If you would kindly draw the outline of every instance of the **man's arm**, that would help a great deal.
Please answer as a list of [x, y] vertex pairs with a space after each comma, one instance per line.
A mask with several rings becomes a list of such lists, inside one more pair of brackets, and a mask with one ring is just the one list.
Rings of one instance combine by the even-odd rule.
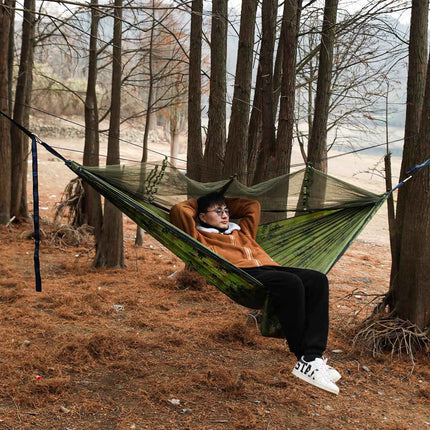
[[235, 218], [240, 219], [239, 225], [243, 231], [251, 235], [254, 239], [256, 238], [258, 226], [260, 218], [260, 204], [258, 201], [249, 199], [241, 198], [226, 198], [226, 202], [231, 214], [231, 218]]
[[195, 220], [197, 215], [197, 202], [194, 198], [186, 201], [179, 203], [173, 206], [170, 211], [170, 219], [173, 224], [177, 227], [181, 229], [191, 236], [197, 239], [199, 235], [198, 231], [196, 228], [196, 224]]

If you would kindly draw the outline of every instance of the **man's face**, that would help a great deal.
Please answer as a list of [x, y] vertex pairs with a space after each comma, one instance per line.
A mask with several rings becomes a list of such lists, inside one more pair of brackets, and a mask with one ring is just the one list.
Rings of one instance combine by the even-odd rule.
[[229, 228], [228, 227], [230, 214], [228, 209], [225, 204], [217, 205], [219, 204], [215, 204], [211, 206], [205, 211], [199, 214], [200, 220], [205, 223], [216, 228], [225, 229]]

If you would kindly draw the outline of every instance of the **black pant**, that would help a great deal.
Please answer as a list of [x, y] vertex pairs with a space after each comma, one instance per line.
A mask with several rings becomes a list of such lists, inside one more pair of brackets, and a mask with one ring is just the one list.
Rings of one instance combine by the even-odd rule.
[[315, 270], [273, 266], [262, 266], [242, 269], [260, 281], [267, 289], [271, 303], [284, 331], [290, 351], [299, 359], [302, 355], [313, 356], [321, 356], [326, 348], [329, 322], [328, 309], [329, 293], [327, 276]]

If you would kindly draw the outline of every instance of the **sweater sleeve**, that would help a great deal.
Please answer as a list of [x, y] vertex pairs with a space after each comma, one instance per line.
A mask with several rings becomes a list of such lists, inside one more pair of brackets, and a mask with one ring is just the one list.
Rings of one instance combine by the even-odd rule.
[[258, 226], [260, 218], [260, 205], [259, 201], [242, 198], [226, 198], [227, 205], [230, 210], [231, 214], [231, 218], [240, 219], [239, 224], [242, 230], [246, 233], [250, 234], [254, 239], [256, 238]]
[[181, 229], [194, 238], [198, 238], [199, 234], [196, 228], [197, 206], [197, 202], [194, 198], [186, 201], [178, 203], [171, 208], [170, 213], [170, 219], [173, 224], [177, 227]]

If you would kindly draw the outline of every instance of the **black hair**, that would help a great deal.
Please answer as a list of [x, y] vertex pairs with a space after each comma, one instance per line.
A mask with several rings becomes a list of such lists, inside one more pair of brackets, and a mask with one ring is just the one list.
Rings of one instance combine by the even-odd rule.
[[202, 196], [197, 199], [198, 209], [197, 214], [203, 213], [207, 211], [208, 208], [216, 204], [217, 205], [225, 205], [226, 203], [225, 198], [223, 194], [218, 192], [212, 192], [210, 193]]

